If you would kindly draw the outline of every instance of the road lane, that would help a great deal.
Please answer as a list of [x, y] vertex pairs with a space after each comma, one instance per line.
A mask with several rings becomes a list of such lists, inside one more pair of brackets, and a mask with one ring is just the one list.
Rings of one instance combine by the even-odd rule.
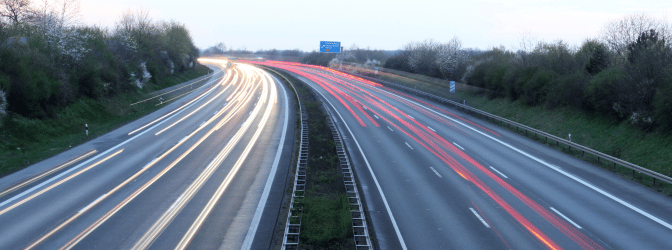
[[[600, 168], [544, 146], [536, 142], [438, 104], [413, 97], [368, 81], [323, 68], [296, 64], [267, 61], [259, 63], [289, 71], [320, 93], [342, 118], [337, 119], [355, 163], [355, 170], [362, 185], [379, 243], [387, 249], [402, 248], [416, 249], [461, 248], [479, 249], [484, 248], [581, 248], [586, 249], [631, 248], [661, 249], [670, 248], [672, 232], [667, 226], [672, 220], [672, 202], [670, 198], [619, 177]], [[383, 203], [390, 204], [388, 216], [377, 215], [386, 212]], [[475, 214], [479, 215], [492, 228], [487, 228]], [[357, 156], [357, 148], [362, 148], [362, 155]]]
[[[215, 200], [211, 206], [223, 204], [242, 204], [256, 207], [259, 203], [270, 176], [287, 174], [271, 163], [281, 154], [278, 164], [288, 166], [290, 147], [280, 152], [279, 145], [291, 145], [287, 122], [289, 100], [286, 96], [278, 94], [278, 89], [285, 89], [263, 71], [244, 65], [236, 65], [232, 68], [218, 73], [200, 89], [156, 112], [88, 143], [102, 153], [98, 157], [109, 155], [107, 151], [124, 147], [122, 151], [95, 166], [83, 162], [79, 168], [67, 167], [51, 182], [41, 182], [18, 189], [0, 198], [0, 202], [6, 202], [0, 209], [11, 207], [24, 196], [33, 198], [0, 215], [0, 249], [11, 249], [33, 247], [41, 249], [66, 248], [88, 249], [97, 248], [130, 248], [135, 245], [162, 249], [174, 247], [195, 219], [191, 216], [204, 210], [205, 200]], [[235, 233], [200, 236], [207, 225], [195, 225], [192, 236], [200, 237], [198, 241], [189, 240], [196, 249], [202, 244], [220, 244], [225, 241], [241, 246], [245, 237], [241, 239]], [[202, 218], [232, 218], [241, 221], [236, 225], [250, 227], [255, 211], [209, 210]], [[263, 210], [279, 210], [280, 200], [263, 197], [269, 201]], [[263, 226], [274, 225], [275, 219], [265, 216], [257, 219]], [[12, 181], [21, 176], [0, 179], [0, 187], [13, 185]], [[224, 184], [237, 187], [221, 189], [217, 193], [212, 187]], [[284, 188], [284, 182], [270, 182], [273, 188]], [[270, 245], [270, 236], [265, 235], [257, 240]], [[141, 244], [137, 244], [143, 235], [151, 235]], [[212, 67], [222, 67], [219, 62], [209, 61]], [[61, 183], [48, 190], [43, 189], [52, 183]], [[163, 234], [180, 236], [161, 239]], [[76, 176], [71, 173], [86, 169]], [[165, 213], [171, 215], [160, 220]], [[238, 171], [230, 171], [234, 166]]]

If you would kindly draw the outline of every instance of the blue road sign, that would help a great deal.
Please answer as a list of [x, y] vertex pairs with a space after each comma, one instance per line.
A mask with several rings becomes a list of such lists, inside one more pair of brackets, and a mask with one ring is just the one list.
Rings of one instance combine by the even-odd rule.
[[455, 81], [450, 81], [450, 93], [455, 93]]
[[320, 41], [320, 52], [331, 53], [341, 53], [341, 47], [340, 42], [328, 41]]

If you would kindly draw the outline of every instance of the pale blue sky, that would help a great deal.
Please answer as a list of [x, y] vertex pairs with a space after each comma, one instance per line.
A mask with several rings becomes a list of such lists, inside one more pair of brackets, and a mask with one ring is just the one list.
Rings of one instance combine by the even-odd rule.
[[437, 41], [446, 42], [456, 35], [461, 39], [464, 47], [475, 47], [483, 49], [501, 45], [511, 48], [517, 46], [522, 34], [531, 34], [539, 40], [550, 41], [561, 39], [571, 44], [578, 45], [587, 38], [597, 37], [606, 23], [632, 13], [644, 12], [659, 18], [666, 18], [672, 23], [672, 1], [655, 0], [625, 1], [577, 1], [573, 0], [557, 1], [540, 0], [504, 1], [490, 0], [468, 1], [389, 0], [385, 1], [350, 0], [329, 1], [309, 0], [273, 1], [259, 0], [218, 0], [214, 1], [154, 0], [80, 0], [82, 18], [85, 23], [112, 26], [125, 10], [145, 8], [155, 20], [174, 20], [185, 24], [190, 30], [196, 46], [203, 49], [223, 41], [227, 46], [251, 50], [266, 49], [300, 49], [305, 51], [318, 50], [320, 40], [340, 41], [347, 47], [356, 44], [361, 47], [390, 50], [397, 49], [411, 41], [420, 41], [431, 38]]

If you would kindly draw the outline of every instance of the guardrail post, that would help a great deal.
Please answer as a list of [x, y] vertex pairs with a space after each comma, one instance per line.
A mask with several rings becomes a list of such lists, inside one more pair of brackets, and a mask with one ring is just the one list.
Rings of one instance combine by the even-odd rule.
[[653, 178], [653, 186], [657, 185], [656, 184], [656, 178]]

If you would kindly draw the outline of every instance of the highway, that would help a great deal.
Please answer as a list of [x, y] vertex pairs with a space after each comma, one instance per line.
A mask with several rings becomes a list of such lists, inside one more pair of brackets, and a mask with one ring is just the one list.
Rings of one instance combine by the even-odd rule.
[[[268, 74], [252, 66], [235, 64], [229, 69], [225, 60], [201, 60], [215, 71], [203, 86], [182, 98], [166, 104], [159, 110], [81, 145], [8, 176], [0, 179], [0, 249], [268, 249], [281, 204], [294, 140], [294, 106], [290, 91]], [[161, 104], [156, 98], [140, 105]]]
[[274, 67], [288, 72], [313, 88], [332, 111], [336, 123], [344, 138], [367, 208], [379, 249], [672, 249], [672, 199], [648, 188], [532, 140], [493, 125], [451, 108], [388, 88], [376, 83], [322, 67], [283, 62], [265, 61], [252, 63]]

